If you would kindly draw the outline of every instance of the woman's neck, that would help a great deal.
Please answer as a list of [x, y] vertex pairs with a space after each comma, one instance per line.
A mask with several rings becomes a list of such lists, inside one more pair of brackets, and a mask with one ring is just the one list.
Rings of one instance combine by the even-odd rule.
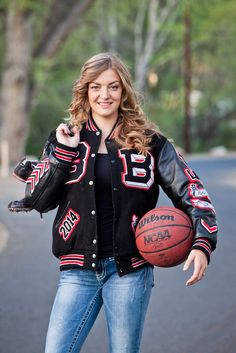
[[103, 138], [105, 139], [111, 132], [118, 118], [118, 115], [113, 117], [103, 117], [94, 115], [93, 118], [97, 126], [102, 132]]

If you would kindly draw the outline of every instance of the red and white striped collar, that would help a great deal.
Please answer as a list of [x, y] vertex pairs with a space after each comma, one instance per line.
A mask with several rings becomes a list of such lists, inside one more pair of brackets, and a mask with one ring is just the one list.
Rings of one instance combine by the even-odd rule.
[[[86, 129], [89, 131], [91, 131], [96, 132], [101, 130], [97, 127], [97, 126], [91, 114], [92, 113], [89, 113], [88, 118], [86, 122]], [[115, 133], [115, 129], [119, 123], [120, 122], [120, 118], [119, 116], [111, 131], [107, 138], [107, 139], [111, 139], [114, 138]]]
[[96, 124], [93, 119], [90, 113], [88, 116], [88, 118], [86, 122], [86, 129], [89, 131], [95, 131], [93, 132], [99, 131], [98, 126], [97, 128]]

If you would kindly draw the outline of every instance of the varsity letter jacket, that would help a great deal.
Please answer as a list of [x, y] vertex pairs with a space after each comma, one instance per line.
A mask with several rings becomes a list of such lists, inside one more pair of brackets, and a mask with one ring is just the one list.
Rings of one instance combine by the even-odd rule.
[[[138, 222], [144, 214], [158, 205], [159, 186], [160, 186], [172, 201], [175, 207], [184, 211], [192, 221], [194, 232], [194, 239], [193, 248], [202, 250], [209, 259], [211, 251], [215, 250], [217, 229], [215, 212], [208, 194], [197, 175], [178, 154], [171, 143], [163, 135], [155, 134], [150, 145], [150, 149], [146, 156], [139, 154], [137, 150], [121, 148], [114, 139], [115, 126], [105, 141], [109, 156], [112, 184], [112, 198], [114, 214], [113, 225], [113, 232], [114, 256], [120, 277], [149, 263], [141, 257], [135, 243], [135, 228]], [[95, 161], [101, 138], [101, 132], [90, 116], [80, 132], [80, 141], [78, 147], [71, 148], [57, 142], [54, 130], [45, 146], [44, 158], [40, 160], [27, 180], [26, 191], [26, 197], [34, 209], [42, 213], [58, 207], [57, 213], [53, 225], [53, 253], [60, 261], [60, 270], [80, 268], [96, 270], [99, 240], [97, 234], [94, 170]]]

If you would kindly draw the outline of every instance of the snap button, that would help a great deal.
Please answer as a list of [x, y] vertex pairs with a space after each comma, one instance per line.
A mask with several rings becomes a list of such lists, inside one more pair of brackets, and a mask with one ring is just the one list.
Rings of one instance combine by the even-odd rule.
[[95, 157], [95, 153], [92, 153], [91, 156], [93, 159]]
[[114, 186], [113, 191], [117, 191], [119, 190], [115, 187]]
[[94, 263], [92, 263], [92, 267], [95, 268], [96, 264]]
[[95, 239], [93, 239], [93, 244], [96, 244], [97, 240]]
[[96, 254], [92, 254], [92, 257], [95, 258], [96, 258]]
[[113, 164], [117, 161], [114, 159], [112, 159], [111, 162]]
[[89, 181], [89, 185], [93, 185], [95, 183], [92, 181], [93, 180]]
[[95, 213], [95, 210], [92, 210], [91, 213], [93, 215], [95, 215], [96, 211]]
[[98, 132], [97, 130], [96, 135], [99, 136], [100, 134], [99, 130]]

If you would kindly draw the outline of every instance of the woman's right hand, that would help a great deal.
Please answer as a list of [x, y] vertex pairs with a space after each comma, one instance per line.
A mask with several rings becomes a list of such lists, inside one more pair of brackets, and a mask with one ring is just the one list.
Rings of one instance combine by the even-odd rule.
[[[73, 126], [70, 130], [67, 124], [63, 123], [62, 123], [57, 127], [56, 132], [56, 137], [58, 142], [65, 145], [69, 147], [77, 147], [79, 143], [80, 139], [80, 133], [77, 126]], [[71, 136], [72, 134], [70, 133], [73, 133], [73, 136]]]

